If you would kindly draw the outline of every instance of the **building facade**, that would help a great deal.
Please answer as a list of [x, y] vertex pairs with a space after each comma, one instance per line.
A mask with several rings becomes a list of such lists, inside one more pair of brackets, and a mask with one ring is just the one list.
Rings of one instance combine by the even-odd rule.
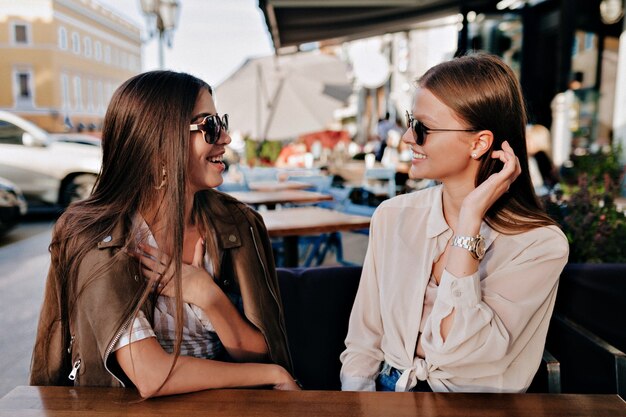
[[49, 132], [78, 131], [99, 131], [109, 101], [116, 88], [124, 81], [141, 70], [141, 48], [140, 27], [93, 0], [0, 0], [0, 84], [0, 109], [10, 111], [30, 120]]

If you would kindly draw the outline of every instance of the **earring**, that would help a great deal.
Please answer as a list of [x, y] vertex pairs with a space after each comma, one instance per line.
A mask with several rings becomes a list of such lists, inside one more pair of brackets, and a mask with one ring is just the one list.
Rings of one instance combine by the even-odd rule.
[[164, 188], [166, 184], [167, 180], [167, 173], [166, 169], [164, 165], [162, 165], [162, 180], [160, 184], [156, 187], [153, 187], [157, 190], [160, 190]]
[[478, 159], [476, 158], [478, 157], [476, 153], [472, 153], [471, 157], [474, 159]]

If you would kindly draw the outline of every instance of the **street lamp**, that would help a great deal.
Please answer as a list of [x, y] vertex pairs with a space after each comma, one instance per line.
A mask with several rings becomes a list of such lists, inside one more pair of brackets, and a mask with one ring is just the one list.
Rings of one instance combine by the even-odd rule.
[[150, 31], [150, 38], [154, 36], [153, 25], [155, 25], [159, 35], [159, 68], [164, 69], [164, 42], [167, 42], [168, 47], [172, 46], [173, 31], [175, 30], [177, 24], [179, 9], [179, 4], [178, 0], [141, 0], [141, 8], [146, 17]]

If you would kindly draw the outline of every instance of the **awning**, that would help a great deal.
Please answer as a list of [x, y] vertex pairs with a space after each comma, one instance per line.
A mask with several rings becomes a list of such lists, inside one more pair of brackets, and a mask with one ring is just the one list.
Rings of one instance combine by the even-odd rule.
[[259, 0], [259, 7], [263, 12], [276, 50], [289, 46], [297, 46], [304, 43], [319, 41], [328, 41], [339, 42], [410, 29], [420, 22], [456, 13], [471, 11], [479, 13], [495, 12], [498, 0]]

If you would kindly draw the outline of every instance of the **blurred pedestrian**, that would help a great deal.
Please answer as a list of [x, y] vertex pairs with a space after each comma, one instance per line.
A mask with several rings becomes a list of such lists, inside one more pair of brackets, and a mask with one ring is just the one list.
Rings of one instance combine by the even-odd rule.
[[527, 148], [529, 160], [529, 170], [534, 188], [537, 195], [544, 195], [550, 192], [559, 182], [559, 177], [551, 158], [551, 141], [550, 132], [545, 126], [537, 124], [528, 124], [526, 130]]

